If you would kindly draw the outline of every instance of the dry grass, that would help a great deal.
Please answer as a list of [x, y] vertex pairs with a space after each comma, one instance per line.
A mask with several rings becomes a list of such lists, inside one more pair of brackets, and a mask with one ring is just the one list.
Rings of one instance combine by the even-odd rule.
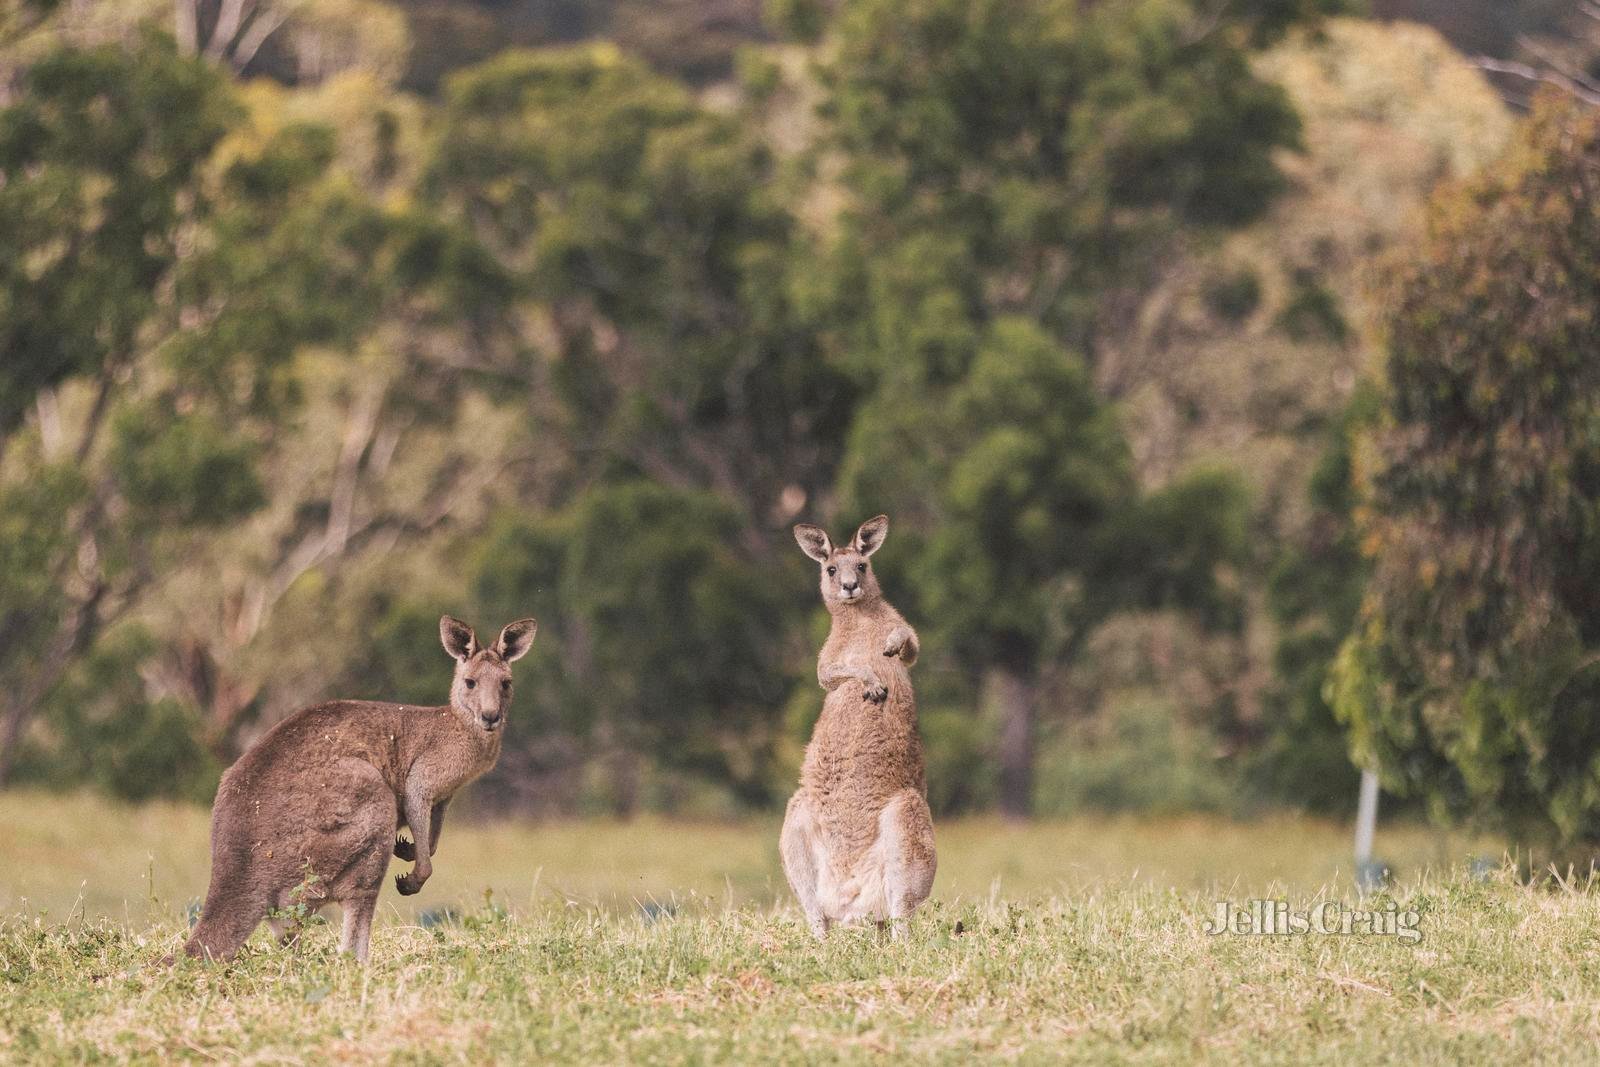
[[[385, 892], [385, 910], [403, 919], [439, 905], [481, 902], [485, 889], [516, 908], [573, 903], [621, 913], [643, 903], [698, 898], [734, 905], [787, 903], [788, 893], [777, 859], [777, 820], [690, 824], [646, 818], [633, 821], [474, 825], [452, 814], [447, 823], [433, 878], [419, 898]], [[1159, 819], [1084, 817], [1065, 822], [1012, 825], [992, 818], [942, 822], [937, 828], [940, 857], [936, 894], [944, 899], [1031, 898], [1110, 882], [1194, 889], [1226, 884], [1238, 892], [1258, 892], [1274, 884], [1303, 891], [1346, 880], [1349, 872], [1350, 829], [1344, 824], [1280, 814], [1247, 824], [1202, 816]], [[140, 920], [175, 916], [204, 895], [209, 864], [207, 811], [190, 806], [155, 804], [135, 809], [118, 807], [87, 795], [59, 797], [41, 793], [0, 792], [0, 826], [5, 828], [7, 864], [0, 872], [0, 912]], [[1499, 855], [1499, 844], [1417, 826], [1397, 826], [1380, 835], [1381, 853], [1402, 873], [1449, 866], [1475, 855]]]
[[[416, 906], [456, 905], [456, 920], [424, 927], [390, 894], [365, 970], [334, 955], [334, 930], [313, 926], [297, 950], [280, 950], [262, 936], [230, 967], [153, 964], [183, 934], [182, 908], [203, 884], [205, 814], [175, 807], [123, 812], [90, 799], [5, 795], [0, 806], [13, 860], [0, 880], [0, 1059], [12, 1061], [451, 1062], [522, 1061], [586, 1063], [968, 1061], [975, 1057], [1056, 1062], [1455, 1062], [1484, 1057], [1573, 1062], [1600, 1048], [1600, 893], [1527, 889], [1502, 878], [1476, 880], [1426, 864], [1462, 859], [1475, 844], [1418, 829], [1388, 830], [1380, 842], [1405, 872], [1394, 898], [1422, 914], [1420, 945], [1380, 936], [1210, 937], [1202, 930], [1218, 898], [1285, 897], [1297, 906], [1351, 895], [1338, 868], [1349, 846], [1345, 827], [1283, 817], [1248, 826], [1194, 819], [1160, 822], [1088, 820], [1019, 829], [979, 820], [940, 827], [942, 868], [934, 899], [903, 946], [854, 929], [816, 945], [791, 909], [774, 866], [774, 825], [684, 826], [661, 822], [448, 828], [438, 870]], [[139, 872], [154, 865], [157, 899], [148, 900]]]

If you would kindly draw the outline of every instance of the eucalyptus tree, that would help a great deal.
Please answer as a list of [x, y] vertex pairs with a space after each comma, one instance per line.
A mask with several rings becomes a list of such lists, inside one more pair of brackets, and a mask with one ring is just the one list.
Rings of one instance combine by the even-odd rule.
[[831, 150], [839, 160], [846, 205], [807, 275], [795, 283], [833, 361], [863, 389], [842, 467], [842, 499], [856, 511], [886, 510], [905, 519], [926, 563], [909, 571], [937, 640], [997, 703], [1001, 806], [1014, 816], [1029, 812], [1038, 693], [1047, 673], [1070, 665], [1099, 621], [1125, 608], [1176, 607], [1208, 625], [1236, 626], [1240, 618], [1225, 575], [1244, 555], [1242, 493], [1232, 480], [1202, 471], [1149, 496], [1136, 483], [1123, 436], [1095, 381], [1096, 341], [1105, 319], [1126, 313], [1172, 236], [1234, 226], [1258, 216], [1283, 183], [1273, 153], [1297, 143], [1298, 121], [1281, 90], [1251, 75], [1248, 50], [1308, 11], [1296, 4], [1246, 5], [1220, 13], [1174, 0], [1083, 5], [1069, 0], [861, 0], [841, 7], [823, 72]]
[[1387, 390], [1382, 417], [1360, 456], [1360, 540], [1372, 559], [1372, 576], [1354, 632], [1340, 651], [1331, 681], [1335, 709], [1350, 726], [1357, 757], [1380, 767], [1386, 787], [1422, 798], [1435, 811], [1466, 814], [1591, 845], [1600, 837], [1600, 738], [1592, 708], [1599, 686], [1600, 602], [1593, 576], [1600, 551], [1600, 370], [1594, 358], [1600, 331], [1600, 114], [1553, 95], [1543, 100], [1501, 162], [1470, 182], [1441, 191], [1432, 205], [1427, 233], [1391, 280], [1387, 324]]

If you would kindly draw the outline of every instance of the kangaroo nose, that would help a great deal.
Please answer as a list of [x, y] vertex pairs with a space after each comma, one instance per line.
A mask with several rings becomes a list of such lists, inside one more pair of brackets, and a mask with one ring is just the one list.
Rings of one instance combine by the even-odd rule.
[[847, 592], [854, 592], [859, 586], [859, 581], [855, 582], [849, 583], [842, 583], [843, 590]]

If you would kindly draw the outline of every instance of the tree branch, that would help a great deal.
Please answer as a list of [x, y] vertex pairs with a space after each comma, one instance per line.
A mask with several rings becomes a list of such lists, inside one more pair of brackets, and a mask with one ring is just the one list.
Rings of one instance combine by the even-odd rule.
[[1586, 75], [1583, 71], [1576, 69], [1557, 54], [1533, 39], [1526, 37], [1518, 37], [1518, 43], [1552, 71], [1571, 80], [1591, 92], [1600, 94], [1600, 84]]
[[198, 6], [201, 0], [175, 0], [175, 37], [180, 50], [185, 55], [197, 55], [199, 50], [199, 17]]
[[94, 444], [108, 408], [114, 375], [110, 368], [102, 369], [95, 398], [86, 421], [83, 434], [75, 451], [75, 460], [81, 464], [86, 460]]
[[230, 61], [236, 73], [242, 73], [268, 38], [280, 28], [287, 20], [287, 14], [275, 11], [271, 11], [264, 14], [259, 14], [252, 22], [231, 54]]
[[205, 55], [212, 60], [220, 60], [225, 56], [243, 24], [247, 11], [246, 6], [247, 0], [221, 0], [218, 15], [205, 50]]
[[63, 439], [59, 410], [58, 394], [55, 388], [48, 386], [40, 390], [35, 400], [35, 405], [39, 426], [42, 449], [47, 459], [54, 459], [62, 449]]
[[1524, 63], [1497, 59], [1479, 55], [1472, 60], [1475, 66], [1485, 71], [1504, 74], [1534, 82], [1553, 85], [1589, 106], [1600, 107], [1600, 93], [1589, 89], [1558, 71], [1543, 71]]
[[334, 483], [329, 502], [329, 514], [326, 532], [326, 552], [336, 555], [342, 551], [349, 534], [363, 460], [372, 441], [387, 385], [379, 379], [362, 391], [357, 397], [348, 416], [340, 454], [335, 466]]
[[35, 672], [21, 684], [6, 702], [0, 720], [0, 786], [4, 785], [14, 765], [23, 734], [37, 712], [39, 705], [59, 681], [74, 658], [91, 643], [99, 627], [99, 607], [108, 589], [105, 581], [97, 581], [86, 598], [62, 622], [48, 647], [39, 658]]

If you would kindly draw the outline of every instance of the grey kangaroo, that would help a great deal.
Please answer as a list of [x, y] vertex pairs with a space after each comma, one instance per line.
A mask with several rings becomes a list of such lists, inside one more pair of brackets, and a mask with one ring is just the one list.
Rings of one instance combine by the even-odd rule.
[[799, 788], [789, 803], [779, 842], [784, 869], [814, 934], [823, 939], [833, 923], [869, 919], [891, 922], [895, 939], [906, 938], [908, 917], [930, 894], [936, 867], [931, 815], [926, 799], [924, 760], [909, 669], [920, 652], [916, 633], [884, 598], [867, 559], [881, 547], [889, 525], [886, 515], [864, 522], [848, 544], [836, 548], [824, 530], [806, 523], [794, 528], [801, 549], [820, 564], [822, 599], [832, 617], [831, 630], [818, 658], [818, 681], [828, 693], [803, 761]]
[[[373, 913], [391, 853], [415, 866], [395, 879], [400, 894], [416, 894], [430, 876], [446, 805], [459, 788], [491, 769], [497, 759], [512, 694], [511, 663], [526, 654], [537, 631], [534, 619], [507, 624], [492, 647], [481, 647], [471, 627], [446, 615], [440, 621], [441, 643], [456, 662], [449, 704], [430, 708], [369, 701], [334, 701], [302, 709], [274, 726], [223, 775], [213, 809], [211, 881], [201, 917], [184, 949], [189, 956], [228, 959], [236, 953], [270, 911], [300, 905], [314, 909], [337, 902], [343, 909], [342, 950], [366, 961]], [[285, 922], [270, 920], [279, 939], [294, 935]], [[401, 824], [410, 828], [411, 842], [396, 836]]]

